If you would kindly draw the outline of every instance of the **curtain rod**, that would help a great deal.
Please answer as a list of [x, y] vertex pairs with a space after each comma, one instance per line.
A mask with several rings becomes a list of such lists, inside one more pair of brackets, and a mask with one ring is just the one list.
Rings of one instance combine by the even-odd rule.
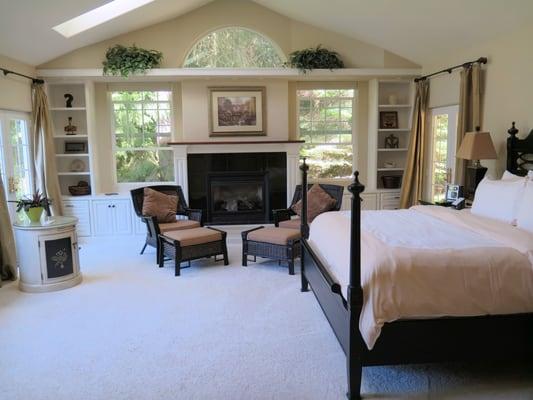
[[487, 57], [481, 57], [476, 60], [471, 61], [451, 67], [420, 77], [414, 79], [415, 82], [426, 80], [426, 79], [439, 74], [447, 72], [447, 73], [451, 74], [453, 70], [463, 67], [466, 68], [470, 66], [475, 63], [486, 64], [488, 60], [487, 61]]
[[27, 79], [32, 80], [32, 83], [44, 84], [44, 80], [36, 78], [31, 77], [17, 72], [0, 67], [0, 69], [3, 73], [4, 76], [8, 76], [6, 75], [11, 74], [23, 77]]

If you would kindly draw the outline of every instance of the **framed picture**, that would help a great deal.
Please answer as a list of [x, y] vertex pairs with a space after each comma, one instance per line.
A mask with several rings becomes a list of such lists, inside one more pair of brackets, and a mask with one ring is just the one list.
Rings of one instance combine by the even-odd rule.
[[380, 125], [380, 129], [398, 129], [398, 112], [396, 111], [380, 111], [379, 116]]
[[87, 153], [87, 147], [85, 142], [65, 142], [65, 153]]
[[266, 92], [265, 87], [212, 87], [208, 89], [209, 91], [209, 120], [210, 136], [261, 136], [266, 135]]

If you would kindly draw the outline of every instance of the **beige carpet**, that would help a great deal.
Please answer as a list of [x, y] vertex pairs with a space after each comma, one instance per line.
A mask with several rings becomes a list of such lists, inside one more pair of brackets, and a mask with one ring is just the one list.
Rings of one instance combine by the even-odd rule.
[[[345, 361], [344, 356], [313, 295], [299, 292], [299, 276], [289, 276], [286, 269], [274, 263], [249, 264], [248, 268], [240, 267], [240, 246], [231, 244], [230, 249], [231, 265], [226, 267], [203, 260], [182, 271], [182, 276], [175, 279], [171, 266], [160, 270], [155, 266], [153, 250], [138, 256], [142, 240], [136, 237], [115, 245], [111, 240], [94, 241], [83, 246], [81, 254], [84, 282], [79, 286], [64, 291], [44, 294], [24, 294], [13, 283], [0, 288], [0, 400], [141, 399], [232, 399], [343, 399], [345, 389]], [[373, 399], [407, 398], [422, 399], [533, 399], [533, 368], [524, 365], [426, 366], [365, 368], [363, 380], [365, 397]]]

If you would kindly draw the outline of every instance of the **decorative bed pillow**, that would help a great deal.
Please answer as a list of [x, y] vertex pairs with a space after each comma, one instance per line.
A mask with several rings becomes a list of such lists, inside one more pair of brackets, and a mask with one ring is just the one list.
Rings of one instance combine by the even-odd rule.
[[480, 183], [477, 188], [472, 208], [472, 214], [491, 218], [512, 224], [516, 224], [517, 208], [525, 187], [525, 182], [521, 180], [500, 180], [500, 181], [484, 178]]
[[[336, 200], [329, 195], [319, 184], [315, 184], [307, 191], [307, 218], [309, 223], [320, 214], [327, 211], [331, 210], [336, 204]], [[300, 200], [290, 208], [299, 216], [301, 216], [302, 204], [302, 200]]]
[[505, 171], [502, 176], [501, 179], [503, 181], [524, 181], [526, 178], [527, 177], [516, 175], [508, 171]]
[[173, 195], [168, 195], [149, 188], [144, 188], [144, 196], [142, 212], [143, 215], [156, 217], [158, 222], [162, 223], [175, 222], [176, 220], [176, 213], [178, 205], [178, 197]]
[[533, 233], [533, 182], [529, 181], [527, 185], [519, 205], [517, 217], [517, 226], [522, 229], [526, 230]]

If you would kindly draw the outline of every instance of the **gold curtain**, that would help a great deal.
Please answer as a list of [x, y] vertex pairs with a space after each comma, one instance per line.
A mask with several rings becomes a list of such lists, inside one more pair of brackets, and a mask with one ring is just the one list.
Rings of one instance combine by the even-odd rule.
[[428, 109], [429, 83], [427, 80], [416, 82], [416, 90], [412, 123], [412, 128], [402, 186], [400, 201], [400, 208], [408, 208], [416, 203], [422, 198], [424, 188], [423, 184], [426, 146], [426, 121]]
[[3, 183], [0, 176], [0, 287], [1, 285], [1, 281], [7, 279], [16, 279], [16, 253], [12, 227], [8, 210], [8, 205]]
[[63, 207], [57, 172], [53, 134], [53, 126], [48, 106], [47, 97], [43, 88], [43, 84], [35, 83], [32, 86], [32, 132], [35, 174], [35, 183], [36, 189], [46, 195], [52, 202], [52, 211], [54, 215], [62, 215]]
[[[481, 66], [478, 62], [462, 69], [460, 73], [460, 99], [458, 116], [456, 149], [459, 149], [466, 132], [475, 131], [476, 126], [481, 126], [482, 92], [481, 76], [482, 72]], [[462, 159], [456, 158], [455, 165], [455, 173], [454, 182], [457, 184], [464, 184], [467, 161]]]

